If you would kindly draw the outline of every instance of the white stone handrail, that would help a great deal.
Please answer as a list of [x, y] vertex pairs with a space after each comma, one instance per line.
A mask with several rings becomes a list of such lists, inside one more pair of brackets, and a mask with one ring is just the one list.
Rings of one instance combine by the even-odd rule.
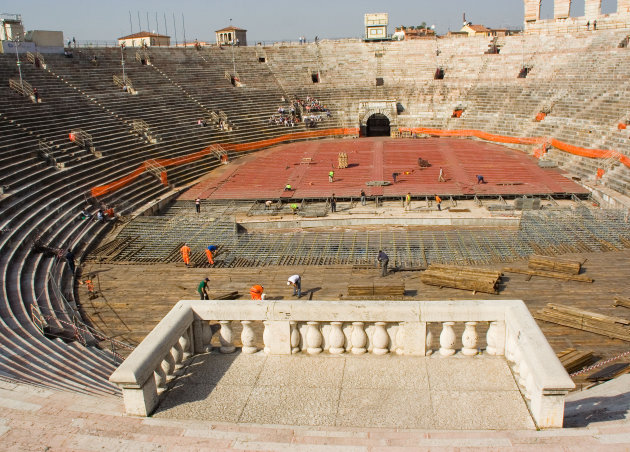
[[[457, 353], [472, 356], [482, 352], [476, 328], [478, 323], [489, 323], [486, 339], [485, 354], [505, 355], [511, 365], [515, 378], [528, 402], [532, 416], [539, 427], [562, 427], [564, 397], [575, 386], [559, 361], [523, 302], [519, 300], [396, 301], [281, 301], [212, 300], [208, 301], [180, 301], [174, 307], [111, 376], [110, 380], [122, 389], [127, 414], [146, 416], [154, 410], [168, 381], [174, 378], [176, 370], [188, 356], [205, 351], [211, 340], [213, 331], [208, 322], [219, 322], [220, 353], [230, 353], [235, 351], [231, 322], [237, 321], [242, 323], [242, 353], [254, 353], [259, 350], [256, 344], [264, 344], [263, 352], [271, 354], [289, 354], [301, 352], [311, 354], [326, 352], [332, 354], [395, 353], [403, 355], [427, 355], [439, 350], [440, 355], [447, 356]], [[437, 344], [439, 349], [434, 350], [431, 324], [441, 324], [441, 332]], [[263, 338], [256, 338], [250, 323], [263, 321], [264, 326]], [[464, 324], [464, 331], [459, 341], [453, 328], [454, 324]]]

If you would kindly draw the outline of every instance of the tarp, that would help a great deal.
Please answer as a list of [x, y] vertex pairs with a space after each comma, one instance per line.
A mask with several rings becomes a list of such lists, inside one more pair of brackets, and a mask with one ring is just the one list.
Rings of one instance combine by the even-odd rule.
[[[226, 150], [239, 152], [255, 150], [267, 147], [284, 142], [309, 138], [332, 136], [358, 135], [360, 129], [356, 128], [337, 128], [333, 129], [318, 130], [286, 134], [275, 138], [248, 143], [230, 144], [220, 144]], [[91, 190], [92, 197], [96, 197], [106, 195], [126, 186], [134, 181], [146, 170], [149, 165], [147, 162], [143, 162], [138, 168], [128, 175], [108, 184], [94, 187]], [[154, 162], [163, 167], [175, 166], [194, 162], [213, 152], [214, 147], [211, 145], [195, 153], [185, 156], [166, 159], [156, 159]]]

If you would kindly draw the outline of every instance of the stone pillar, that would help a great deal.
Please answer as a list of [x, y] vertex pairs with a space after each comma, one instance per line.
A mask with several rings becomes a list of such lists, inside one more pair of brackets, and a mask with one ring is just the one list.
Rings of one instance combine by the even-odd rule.
[[478, 350], [477, 345], [478, 341], [478, 337], [476, 329], [477, 322], [465, 322], [465, 330], [462, 336], [462, 354], [469, 356], [473, 356], [478, 354]]
[[554, 0], [554, 19], [565, 19], [569, 17], [570, 13], [571, 0]]
[[126, 415], [145, 416], [150, 415], [157, 405], [158, 401], [158, 394], [154, 376], [152, 373], [149, 378], [141, 387], [133, 386], [123, 386], [122, 389], [123, 398]]
[[373, 347], [372, 350], [373, 353], [378, 355], [387, 354], [389, 351], [388, 347], [390, 342], [388, 333], [385, 328], [386, 324], [385, 322], [376, 322], [372, 340]]
[[601, 0], [585, 0], [585, 17], [588, 19], [595, 19], [601, 15]]
[[525, 12], [524, 14], [525, 22], [529, 22], [536, 21], [540, 19], [540, 10], [541, 0], [524, 0], [524, 4]]
[[289, 321], [264, 321], [265, 327], [263, 335], [263, 339], [265, 347], [265, 353], [280, 355], [290, 355], [292, 350], [291, 345], [291, 330]]
[[318, 354], [322, 352], [322, 348], [323, 338], [321, 332], [319, 328], [319, 322], [313, 321], [308, 321], [307, 324], [306, 341], [307, 349], [307, 353], [312, 354]]
[[534, 419], [539, 428], [563, 428], [564, 410], [565, 398], [569, 390], [563, 390], [543, 389], [535, 392], [531, 398], [530, 407]]
[[505, 322], [501, 321], [494, 321], [489, 323], [490, 325], [486, 337], [487, 345], [486, 352], [491, 355], [503, 355], [505, 352]]
[[298, 327], [298, 321], [289, 321], [290, 329], [290, 346], [292, 355], [300, 351], [299, 345], [300, 347], [300, 333]]

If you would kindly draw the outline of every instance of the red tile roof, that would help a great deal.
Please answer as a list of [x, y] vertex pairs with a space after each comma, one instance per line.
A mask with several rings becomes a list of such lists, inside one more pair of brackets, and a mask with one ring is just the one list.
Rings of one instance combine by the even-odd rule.
[[118, 38], [119, 39], [132, 39], [136, 38], [155, 37], [161, 37], [170, 38], [170, 36], [162, 35], [145, 31], [140, 31], [140, 32]]

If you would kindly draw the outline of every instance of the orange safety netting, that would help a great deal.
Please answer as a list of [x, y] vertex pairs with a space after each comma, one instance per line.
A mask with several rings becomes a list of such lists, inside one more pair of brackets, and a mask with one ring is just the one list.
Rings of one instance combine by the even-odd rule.
[[[220, 145], [226, 150], [239, 152], [260, 149], [284, 142], [309, 138], [345, 135], [358, 135], [360, 128], [337, 128], [331, 129], [301, 132], [283, 135], [275, 138], [248, 143], [233, 144], [231, 143]], [[138, 168], [128, 175], [121, 178], [111, 183], [91, 188], [91, 193], [93, 197], [102, 196], [113, 192], [131, 183], [135, 180], [145, 171], [148, 166], [147, 162], [143, 162]], [[155, 162], [162, 167], [174, 166], [193, 162], [213, 152], [213, 146], [210, 146], [200, 151], [187, 156], [165, 159], [156, 159]]]
[[565, 143], [553, 138], [543, 137], [514, 137], [492, 134], [478, 130], [449, 130], [425, 128], [400, 128], [401, 131], [410, 131], [416, 134], [423, 134], [437, 136], [445, 136], [476, 137], [485, 140], [494, 142], [518, 144], [541, 144], [545, 145], [549, 144], [555, 148], [571, 154], [589, 158], [612, 158], [618, 161], [630, 169], [630, 157], [624, 155], [617, 151], [612, 150], [592, 149], [575, 146]]

